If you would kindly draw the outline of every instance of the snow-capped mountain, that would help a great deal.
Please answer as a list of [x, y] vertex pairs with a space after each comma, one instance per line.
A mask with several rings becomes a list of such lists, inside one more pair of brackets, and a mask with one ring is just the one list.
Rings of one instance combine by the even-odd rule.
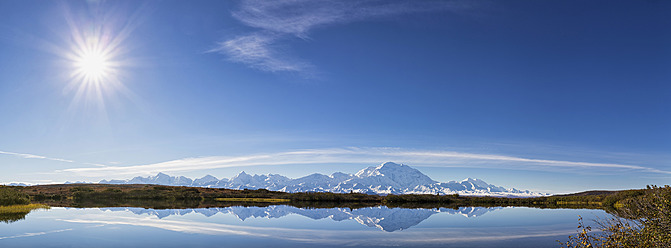
[[[108, 181], [104, 180], [100, 181], [101, 184], [155, 184], [159, 185], [182, 186], [189, 186], [193, 185], [193, 180], [182, 176], [176, 177], [170, 176], [163, 173], [159, 173], [155, 176], [151, 177], [136, 177], [129, 180], [112, 180]], [[207, 176], [203, 178], [208, 178]]]
[[215, 184], [220, 181], [215, 177], [210, 175], [206, 175], [205, 177], [193, 180], [192, 184], [193, 183], [195, 185], [204, 185]]
[[238, 189], [266, 189], [274, 191], [291, 192], [324, 192], [345, 193], [354, 192], [372, 194], [455, 194], [475, 196], [510, 196], [519, 197], [542, 196], [546, 194], [525, 190], [509, 189], [489, 184], [479, 179], [468, 178], [461, 181], [438, 182], [433, 180], [418, 170], [406, 165], [387, 162], [378, 166], [365, 168], [354, 174], [348, 174], [337, 172], [331, 175], [313, 174], [304, 177], [293, 179], [277, 174], [259, 175], [252, 175], [242, 172], [229, 179], [224, 178], [220, 179], [210, 175], [193, 180], [182, 176], [174, 177], [161, 173], [152, 177], [138, 177], [128, 180], [101, 180], [100, 184], [152, 184], [178, 186], [206, 187]]
[[274, 205], [266, 207], [246, 207], [240, 206], [217, 208], [187, 209], [153, 209], [120, 207], [108, 208], [102, 208], [103, 211], [114, 211], [131, 212], [138, 215], [149, 215], [156, 216], [160, 219], [173, 215], [184, 215], [194, 213], [198, 213], [210, 218], [218, 213], [227, 214], [231, 214], [243, 221], [249, 218], [280, 218], [291, 214], [295, 214], [307, 217], [315, 220], [328, 218], [336, 221], [353, 220], [363, 225], [380, 229], [389, 232], [407, 229], [420, 223], [436, 213], [446, 213], [452, 215], [458, 214], [469, 218], [483, 215], [491, 211], [501, 209], [501, 207], [486, 208], [484, 207], [462, 207], [458, 209], [445, 208], [423, 209], [389, 208], [385, 206], [371, 207], [355, 209], [345, 208], [299, 208], [291, 206], [281, 205]]

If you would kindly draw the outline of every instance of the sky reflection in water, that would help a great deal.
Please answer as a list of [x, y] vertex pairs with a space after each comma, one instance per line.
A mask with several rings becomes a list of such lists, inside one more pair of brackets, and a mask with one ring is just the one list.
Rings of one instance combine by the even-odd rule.
[[606, 213], [600, 210], [545, 209], [517, 208], [484, 208], [474, 207], [455, 209], [444, 208], [430, 209], [410, 209], [379, 207], [355, 209], [343, 208], [307, 209], [276, 205], [267, 207], [235, 207], [200, 209], [174, 209], [160, 210], [137, 208], [92, 208], [84, 209], [62, 208], [33, 212], [24, 220], [9, 224], [0, 224], [0, 247], [137, 247], [141, 246], [184, 247], [190, 246], [205, 247], [247, 247], [346, 246], [379, 247], [387, 246], [420, 247], [434, 246], [445, 247], [558, 247], [556, 240], [565, 240], [568, 235], [575, 233], [578, 214], [589, 220], [606, 217]]

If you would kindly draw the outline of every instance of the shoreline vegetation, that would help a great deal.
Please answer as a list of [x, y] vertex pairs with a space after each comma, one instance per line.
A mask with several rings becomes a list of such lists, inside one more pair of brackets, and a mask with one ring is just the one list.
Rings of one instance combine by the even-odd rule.
[[10, 187], [0, 186], [0, 222], [9, 223], [25, 219], [25, 216], [32, 211], [38, 209], [48, 209], [50, 206], [43, 204], [31, 204], [30, 199], [28, 195], [20, 192]]
[[0, 222], [10, 223], [25, 219], [25, 216], [34, 210], [43, 209], [49, 209], [50, 207], [46, 205], [42, 204], [26, 204], [24, 205], [18, 205], [0, 206]]
[[597, 220], [597, 232], [592, 232], [593, 227], [584, 225], [581, 216], [578, 221], [578, 230], [576, 235], [569, 236], [568, 242], [562, 243], [562, 247], [573, 248], [609, 248], [632, 247], [668, 248], [671, 247], [671, 188], [668, 184], [663, 187], [648, 186], [647, 189], [638, 191], [636, 194], [615, 203], [616, 210], [615, 217], [603, 220]]

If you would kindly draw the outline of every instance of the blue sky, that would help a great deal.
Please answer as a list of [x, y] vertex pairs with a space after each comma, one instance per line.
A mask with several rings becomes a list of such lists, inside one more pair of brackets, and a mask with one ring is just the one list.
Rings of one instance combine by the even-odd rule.
[[[0, 182], [47, 183], [84, 180], [117, 179], [151, 175], [161, 171], [174, 175], [230, 177], [243, 170], [249, 173], [276, 173], [298, 178], [312, 173], [353, 172], [365, 167], [391, 161], [411, 165], [440, 182], [475, 177], [497, 185], [555, 193], [597, 189], [641, 188], [648, 184], [664, 185], [671, 181], [671, 18], [671, 3], [662, 1], [199, 1], [1, 1], [0, 6], [0, 173]], [[97, 74], [87, 71], [90, 53], [103, 59]]]

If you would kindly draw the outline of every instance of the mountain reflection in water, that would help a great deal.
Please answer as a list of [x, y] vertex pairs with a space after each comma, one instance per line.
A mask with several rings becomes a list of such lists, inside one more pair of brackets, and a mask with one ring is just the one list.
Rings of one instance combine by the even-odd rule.
[[147, 215], [156, 216], [160, 219], [173, 215], [178, 215], [180, 216], [193, 213], [197, 213], [209, 217], [213, 216], [219, 213], [227, 214], [231, 214], [243, 221], [249, 218], [280, 218], [292, 214], [304, 216], [315, 220], [328, 218], [335, 221], [352, 220], [369, 227], [375, 227], [388, 232], [392, 232], [407, 229], [420, 223], [436, 213], [444, 213], [469, 217], [476, 217], [481, 216], [491, 211], [501, 209], [501, 207], [494, 207], [490, 208], [482, 207], [462, 207], [457, 209], [445, 208], [423, 209], [391, 208], [383, 206], [353, 209], [347, 208], [299, 208], [291, 206], [281, 205], [273, 205], [266, 207], [246, 207], [240, 206], [217, 208], [187, 209], [152, 209], [119, 207], [109, 208], [100, 208], [104, 211], [121, 211], [130, 212], [139, 215]]

